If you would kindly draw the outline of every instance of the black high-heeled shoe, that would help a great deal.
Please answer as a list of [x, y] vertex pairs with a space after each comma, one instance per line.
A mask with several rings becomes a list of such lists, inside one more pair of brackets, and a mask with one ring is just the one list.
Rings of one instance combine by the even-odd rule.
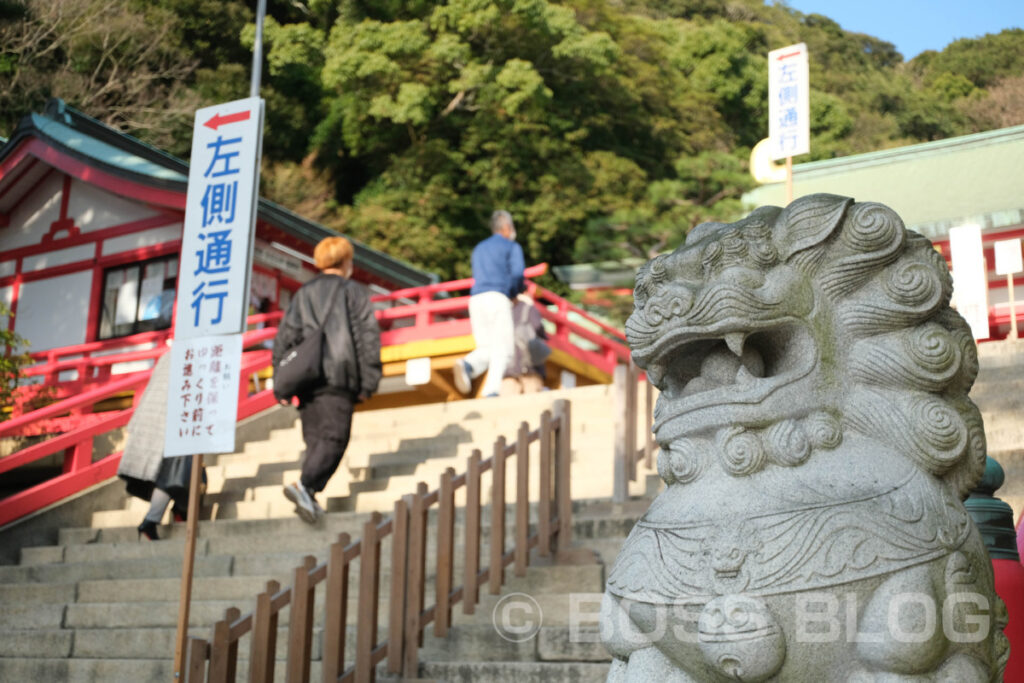
[[145, 520], [137, 527], [139, 540], [144, 534], [148, 540], [153, 541], [160, 540], [157, 531], [157, 523]]
[[187, 507], [179, 507], [176, 503], [172, 508], [172, 517], [175, 522], [183, 522], [187, 521]]

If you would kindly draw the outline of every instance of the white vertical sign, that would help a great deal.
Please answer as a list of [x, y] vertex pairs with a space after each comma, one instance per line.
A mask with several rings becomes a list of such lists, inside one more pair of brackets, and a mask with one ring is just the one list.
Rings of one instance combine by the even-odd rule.
[[953, 293], [956, 309], [968, 323], [975, 339], [986, 339], [990, 337], [988, 302], [987, 268], [983, 252], [980, 226], [974, 225], [953, 227], [950, 231], [950, 246], [952, 263]]
[[809, 132], [809, 76], [807, 47], [803, 42], [769, 52], [769, 133], [771, 158], [777, 160], [808, 153], [810, 149]]
[[168, 415], [164, 449], [164, 457], [192, 455], [198, 453], [222, 453], [234, 451], [239, 392], [240, 371], [242, 348], [242, 334], [177, 339], [169, 351], [171, 355], [168, 392]]
[[1024, 262], [1022, 262], [1022, 243], [1020, 238], [998, 241], [994, 243], [995, 264], [996, 274], [1001, 275], [1010, 275], [1015, 274], [1024, 270]]
[[220, 334], [235, 334], [244, 330], [247, 311], [260, 161], [264, 112], [263, 99], [254, 97], [204, 108], [196, 112], [191, 156], [178, 284], [178, 302], [174, 336], [177, 340]]

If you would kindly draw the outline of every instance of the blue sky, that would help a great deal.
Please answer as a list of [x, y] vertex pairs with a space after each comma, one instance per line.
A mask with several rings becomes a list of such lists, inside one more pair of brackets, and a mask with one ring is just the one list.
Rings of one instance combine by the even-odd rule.
[[894, 44], [904, 57], [908, 61], [924, 50], [941, 50], [956, 39], [979, 37], [987, 33], [996, 33], [1006, 28], [1024, 28], [1024, 0], [787, 0], [784, 4], [805, 14], [816, 13], [824, 15], [838, 22], [844, 30], [871, 35]]

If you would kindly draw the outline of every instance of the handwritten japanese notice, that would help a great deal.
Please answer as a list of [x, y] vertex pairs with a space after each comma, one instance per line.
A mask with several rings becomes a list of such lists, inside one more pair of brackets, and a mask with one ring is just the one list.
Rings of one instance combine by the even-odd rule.
[[178, 288], [179, 298], [175, 328], [175, 339], [239, 333], [244, 330], [251, 268], [264, 107], [261, 98], [249, 98], [201, 109], [196, 112], [187, 194]]
[[242, 341], [242, 334], [194, 338], [176, 341], [171, 349], [170, 383], [168, 389], [168, 418], [165, 441], [165, 457], [191, 455], [197, 453], [218, 453], [233, 452], [235, 445], [235, 432], [238, 404]]
[[769, 52], [769, 147], [772, 159], [778, 160], [810, 152], [809, 131], [809, 95], [808, 54], [805, 44], [801, 43]]

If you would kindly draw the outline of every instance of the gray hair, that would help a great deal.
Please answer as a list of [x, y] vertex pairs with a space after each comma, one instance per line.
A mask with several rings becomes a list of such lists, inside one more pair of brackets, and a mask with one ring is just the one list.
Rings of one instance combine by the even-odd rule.
[[502, 210], [497, 210], [492, 213], [490, 221], [490, 225], [492, 233], [496, 234], [500, 232], [506, 221], [510, 227], [514, 227], [514, 223], [511, 215], [508, 211]]

